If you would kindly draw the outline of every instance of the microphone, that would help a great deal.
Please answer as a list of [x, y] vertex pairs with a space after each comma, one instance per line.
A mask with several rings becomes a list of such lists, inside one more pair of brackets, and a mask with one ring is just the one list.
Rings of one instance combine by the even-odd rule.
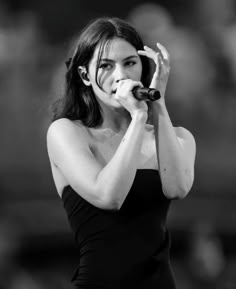
[[157, 90], [152, 88], [138, 87], [138, 86], [133, 88], [132, 92], [134, 96], [137, 100], [154, 101], [160, 99], [161, 97], [160, 92]]

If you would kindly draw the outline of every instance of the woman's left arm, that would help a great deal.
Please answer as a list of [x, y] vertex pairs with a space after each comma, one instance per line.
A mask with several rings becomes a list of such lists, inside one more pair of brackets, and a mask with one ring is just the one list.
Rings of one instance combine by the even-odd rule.
[[153, 114], [153, 119], [156, 142], [156, 146], [159, 169], [164, 193], [168, 198], [184, 198], [190, 190], [192, 186], [194, 178], [194, 166], [196, 146], [195, 141], [191, 133], [187, 130], [181, 127], [175, 129], [172, 124], [165, 106], [157, 102], [152, 104]]
[[156, 65], [156, 69], [154, 73], [150, 87], [159, 90], [161, 95], [160, 99], [151, 103], [152, 112], [156, 143], [157, 156], [160, 175], [164, 194], [169, 198], [183, 198], [187, 195], [191, 188], [194, 180], [194, 166], [196, 151], [196, 144], [193, 135], [187, 130], [181, 127], [175, 128], [173, 126], [165, 104], [165, 92], [170, 70], [169, 65], [169, 55], [166, 49], [159, 43], [157, 45], [157, 52], [146, 46], [145, 46], [143, 51], [138, 51], [140, 55], [146, 56], [152, 59]]

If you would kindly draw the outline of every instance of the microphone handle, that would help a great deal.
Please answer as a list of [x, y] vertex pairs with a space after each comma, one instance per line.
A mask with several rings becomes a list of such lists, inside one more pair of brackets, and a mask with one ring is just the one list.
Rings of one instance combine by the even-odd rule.
[[150, 88], [136, 87], [132, 90], [132, 92], [134, 96], [137, 100], [154, 101], [160, 99], [161, 96], [159, 91], [155, 89]]

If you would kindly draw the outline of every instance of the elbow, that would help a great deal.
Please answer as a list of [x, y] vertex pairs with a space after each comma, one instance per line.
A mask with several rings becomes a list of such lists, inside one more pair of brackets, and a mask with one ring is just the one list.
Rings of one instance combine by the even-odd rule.
[[194, 172], [190, 170], [186, 170], [184, 175], [181, 179], [180, 183], [179, 181], [178, 191], [176, 195], [176, 199], [182, 199], [186, 197], [190, 191], [192, 187], [194, 180]]
[[180, 187], [176, 188], [166, 188], [168, 189], [163, 188], [164, 195], [169, 199], [173, 199], [171, 200], [178, 199], [176, 200], [181, 199], [182, 199], [186, 197], [190, 190], [189, 190], [185, 188]]
[[172, 198], [175, 199], [179, 200], [183, 199], [187, 196], [190, 191], [191, 187], [185, 186], [180, 186], [173, 195]]
[[192, 187], [193, 183], [193, 178], [188, 178], [183, 181], [178, 183], [171, 187], [163, 188], [164, 193], [167, 198], [172, 199], [182, 199], [186, 197], [190, 191]]
[[178, 199], [182, 199], [186, 197], [189, 193], [192, 187], [194, 179], [193, 175], [192, 177], [190, 177], [186, 179], [185, 180], [180, 186], [179, 189], [179, 191], [176, 197]]
[[103, 201], [101, 208], [105, 210], [113, 211], [116, 212], [114, 211], [119, 211], [121, 209], [122, 205], [122, 204], [117, 203], [119, 202], [109, 201]]
[[116, 198], [115, 198], [111, 192], [107, 192], [103, 194], [103, 196], [100, 201], [102, 209], [106, 210], [115, 211], [119, 211], [121, 209], [123, 202]]
[[115, 211], [119, 211], [121, 208], [125, 198], [124, 199], [124, 194], [121, 193], [120, 188], [118, 188], [111, 183], [112, 184], [101, 182], [96, 186], [95, 185], [96, 189], [94, 195], [96, 195], [96, 199], [97, 207], [104, 210]]
[[112, 211], [119, 211], [122, 205], [117, 202], [113, 201], [113, 200], [111, 201], [107, 200], [103, 200], [102, 204], [101, 208], [102, 206], [102, 209]]

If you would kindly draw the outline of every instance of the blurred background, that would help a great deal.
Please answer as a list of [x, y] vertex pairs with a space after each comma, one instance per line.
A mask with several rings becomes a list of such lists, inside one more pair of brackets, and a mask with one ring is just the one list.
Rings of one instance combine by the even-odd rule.
[[157, 41], [167, 47], [171, 57], [171, 73], [166, 96], [168, 109], [174, 125], [186, 127], [194, 134], [197, 144], [196, 173], [194, 185], [186, 199], [172, 202], [168, 223], [172, 236], [171, 258], [179, 289], [209, 289], [236, 289], [236, 153], [236, 112], [236, 5], [235, 0], [175, 0], [149, 1], [129, 0], [124, 1], [40, 0], [0, 0], [0, 145], [0, 288], [21, 289], [56, 289], [72, 288], [70, 280], [78, 262], [78, 256], [62, 204], [57, 194], [52, 180], [46, 148], [46, 132], [50, 122], [50, 104], [63, 94], [64, 62], [70, 54], [70, 45], [73, 38], [89, 20], [99, 16], [118, 16], [131, 22], [143, 37], [145, 44], [154, 48]]

